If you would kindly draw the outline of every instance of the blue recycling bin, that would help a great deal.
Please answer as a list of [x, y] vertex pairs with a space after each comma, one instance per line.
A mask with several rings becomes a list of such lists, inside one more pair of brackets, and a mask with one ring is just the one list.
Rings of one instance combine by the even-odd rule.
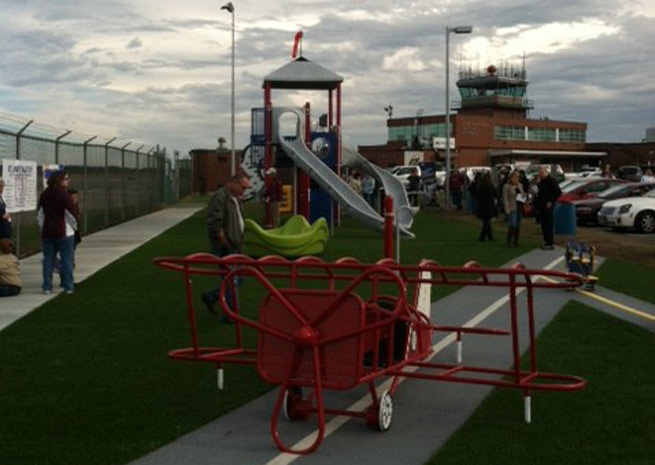
[[558, 202], [555, 204], [554, 217], [554, 233], [558, 235], [575, 235], [576, 231], [576, 212], [575, 205], [569, 201]]

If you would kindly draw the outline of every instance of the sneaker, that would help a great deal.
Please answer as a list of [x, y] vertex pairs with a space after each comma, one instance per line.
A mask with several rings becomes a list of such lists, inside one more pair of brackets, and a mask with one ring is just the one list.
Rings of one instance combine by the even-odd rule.
[[69, 289], [68, 289], [64, 291], [64, 294], [69, 295], [73, 294], [73, 290]]
[[543, 245], [539, 247], [541, 248], [539, 249], [543, 250], [554, 250], [554, 245]]
[[43, 290], [43, 294], [47, 295], [51, 295], [52, 294], [52, 290]]
[[201, 295], [201, 299], [205, 306], [209, 312], [210, 313], [216, 315], [215, 304], [215, 302], [214, 302], [209, 294], [206, 293]]

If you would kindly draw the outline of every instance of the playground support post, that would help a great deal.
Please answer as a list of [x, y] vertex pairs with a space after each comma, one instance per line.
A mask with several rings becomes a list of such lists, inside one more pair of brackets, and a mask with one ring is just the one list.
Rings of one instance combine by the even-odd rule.
[[[272, 165], [272, 118], [271, 83], [266, 83], [264, 89], [265, 113], [265, 148], [264, 171], [265, 173]], [[270, 206], [270, 202], [265, 205], [265, 224], [272, 224], [273, 222], [272, 212]], [[264, 181], [265, 185], [265, 189], [267, 189], [270, 182], [270, 177], [265, 177]]]
[[385, 196], [384, 203], [384, 258], [393, 258], [394, 252], [393, 238], [394, 234], [393, 230], [394, 226], [394, 207], [393, 198], [390, 196]]

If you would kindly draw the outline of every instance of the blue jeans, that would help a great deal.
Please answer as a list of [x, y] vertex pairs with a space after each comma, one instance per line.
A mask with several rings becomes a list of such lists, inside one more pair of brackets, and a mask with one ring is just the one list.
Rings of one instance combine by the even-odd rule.
[[517, 210], [514, 210], [509, 213], [508, 218], [508, 223], [510, 227], [516, 228], [520, 226], [521, 221], [522, 217], [520, 209], [517, 208]]
[[[233, 280], [234, 284], [235, 295], [233, 295], [232, 286], [228, 284], [225, 294], [226, 303], [228, 307], [234, 311], [234, 307], [235, 301], [238, 306], [238, 288], [244, 279], [240, 276], [236, 276]], [[216, 244], [212, 244], [212, 254], [220, 258], [234, 253], [238, 253], [238, 251], [229, 249], [223, 246]], [[218, 302], [220, 296], [221, 280], [219, 280], [219, 285], [206, 293], [212, 302]]]
[[21, 288], [17, 286], [0, 284], [0, 297], [5, 297], [14, 296], [19, 294], [21, 290]]
[[60, 263], [61, 287], [65, 290], [72, 291], [74, 287], [73, 272], [74, 236], [55, 239], [49, 238], [42, 238], [43, 252], [43, 291], [52, 291], [53, 285], [53, 275], [57, 253], [59, 253], [60, 259]]

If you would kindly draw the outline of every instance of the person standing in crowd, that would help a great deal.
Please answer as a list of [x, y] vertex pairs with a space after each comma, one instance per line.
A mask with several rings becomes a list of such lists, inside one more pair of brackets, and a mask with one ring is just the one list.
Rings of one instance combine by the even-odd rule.
[[473, 180], [469, 184], [468, 189], [468, 193], [470, 204], [470, 210], [472, 214], [477, 214], [477, 202], [476, 195], [477, 189], [481, 182], [482, 177], [482, 173], [478, 172], [474, 174]]
[[496, 206], [495, 202], [496, 196], [496, 191], [489, 172], [485, 172], [481, 178], [475, 189], [476, 205], [477, 205], [476, 214], [483, 222], [481, 231], [479, 237], [479, 241], [483, 242], [486, 239], [493, 241], [493, 235], [491, 225], [491, 220], [496, 214]]
[[348, 180], [348, 184], [352, 190], [356, 193], [361, 196], [362, 194], [362, 188], [361, 177], [359, 173], [355, 172], [353, 173], [352, 173]]
[[363, 197], [372, 208], [375, 208], [374, 202], [375, 184], [375, 180], [371, 176], [365, 175], [363, 176], [361, 184]]
[[452, 171], [449, 177], [449, 187], [452, 198], [453, 203], [458, 211], [461, 211], [463, 208], [463, 192], [465, 184], [464, 174], [456, 170], [452, 170]]
[[73, 268], [74, 235], [77, 228], [76, 208], [68, 191], [69, 175], [63, 170], [52, 173], [48, 179], [48, 185], [39, 198], [37, 218], [41, 232], [43, 255], [43, 290], [45, 294], [51, 294], [53, 286], [53, 274], [57, 253], [60, 258], [60, 264], [61, 286], [66, 294], [72, 294], [74, 289]]
[[[246, 190], [251, 184], [248, 175], [243, 172], [239, 172], [230, 178], [227, 183], [216, 192], [211, 198], [208, 206], [207, 219], [208, 234], [212, 253], [218, 257], [224, 257], [232, 254], [241, 253], [243, 246], [245, 219], [241, 200]], [[218, 301], [220, 296], [220, 284], [215, 288], [201, 295], [201, 299], [210, 313], [216, 314], [215, 305]], [[233, 310], [238, 297], [232, 293], [232, 286], [228, 286], [225, 296], [227, 305]], [[234, 281], [235, 291], [241, 281], [237, 276]], [[231, 322], [224, 314], [221, 322]]]
[[608, 164], [606, 164], [602, 172], [601, 177], [605, 178], [614, 179], [614, 175], [612, 174], [610, 165]]
[[271, 213], [273, 224], [269, 226], [274, 228], [278, 227], [280, 222], [279, 205], [283, 198], [283, 188], [282, 183], [275, 167], [271, 167], [266, 171], [266, 175], [270, 177], [270, 181], [265, 186], [265, 203], [269, 206]]
[[507, 246], [518, 246], [518, 240], [522, 215], [522, 209], [526, 199], [525, 193], [522, 184], [520, 183], [518, 171], [513, 171], [509, 176], [507, 181], [503, 188], [503, 201], [504, 211], [508, 221], [507, 241]]
[[544, 243], [541, 247], [542, 250], [554, 250], [554, 214], [555, 202], [561, 195], [561, 190], [557, 182], [544, 168], [540, 168], [538, 173], [539, 181], [537, 187], [538, 191], [534, 203], [536, 219], [540, 223], [543, 237]]
[[5, 181], [0, 177], [0, 239], [6, 238], [10, 239], [12, 235], [12, 231], [11, 216], [6, 210], [6, 206], [5, 202], [3, 198], [3, 194], [5, 186]]
[[73, 262], [73, 268], [75, 268], [75, 252], [78, 245], [81, 241], [81, 235], [79, 231], [80, 212], [79, 208], [78, 199], [78, 191], [72, 188], [68, 190], [72, 200], [75, 210], [74, 214], [76, 218], [78, 223], [75, 229], [74, 234], [74, 239]]
[[414, 168], [411, 173], [407, 178], [408, 182], [407, 192], [409, 197], [410, 205], [414, 206], [418, 206], [418, 194], [420, 187], [421, 177], [418, 173], [418, 169]]
[[523, 169], [519, 169], [518, 171], [519, 175], [519, 182], [522, 186], [525, 194], [528, 195], [530, 186], [530, 181], [527, 176], [524, 170]]
[[5, 297], [18, 295], [21, 291], [22, 285], [20, 277], [19, 264], [18, 258], [12, 253], [13, 245], [9, 239], [5, 238], [0, 239], [0, 297]]
[[655, 183], [655, 177], [650, 169], [647, 169], [640, 179], [641, 184], [642, 183]]

